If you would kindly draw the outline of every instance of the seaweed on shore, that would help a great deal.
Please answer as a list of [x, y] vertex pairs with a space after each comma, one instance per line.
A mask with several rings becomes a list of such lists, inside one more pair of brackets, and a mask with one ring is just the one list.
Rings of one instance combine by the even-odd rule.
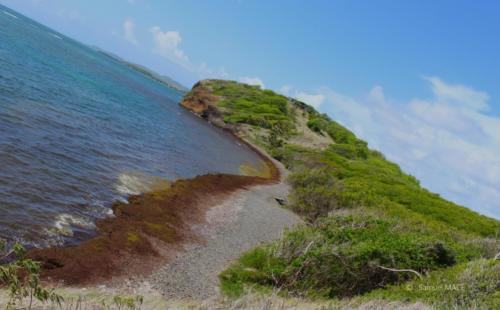
[[182, 243], [199, 239], [191, 225], [203, 222], [205, 213], [217, 200], [232, 192], [253, 185], [271, 182], [274, 180], [257, 177], [220, 174], [208, 174], [185, 180], [176, 181], [167, 189], [129, 197], [128, 203], [118, 202], [113, 205], [114, 217], [99, 220], [96, 224], [99, 235], [76, 246], [36, 249], [29, 251], [29, 257], [42, 263], [42, 274], [45, 279], [57, 282], [62, 281], [66, 284], [90, 284], [111, 279], [115, 277], [141, 275], [151, 272], [154, 267], [168, 259], [169, 255], [177, 251]]

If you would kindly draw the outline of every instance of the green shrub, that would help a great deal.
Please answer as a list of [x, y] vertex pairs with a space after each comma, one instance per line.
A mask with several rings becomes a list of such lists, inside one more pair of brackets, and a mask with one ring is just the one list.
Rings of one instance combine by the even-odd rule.
[[288, 101], [286, 97], [277, 94], [270, 90], [262, 90], [258, 87], [239, 83], [232, 81], [224, 81], [212, 80], [210, 84], [215, 94], [222, 97], [218, 105], [224, 109], [224, 120], [228, 123], [245, 123], [251, 125], [255, 125], [263, 128], [270, 129], [274, 126], [279, 126], [288, 132], [292, 129], [293, 117], [289, 110]]
[[354, 134], [336, 122], [334, 121], [330, 121], [328, 125], [326, 127], [326, 131], [336, 143], [353, 143], [358, 140]]
[[290, 207], [293, 211], [301, 215], [310, 221], [313, 221], [319, 217], [327, 215], [330, 212], [340, 207], [338, 203], [338, 193], [341, 189], [341, 183], [324, 168], [314, 168], [312, 169], [302, 169], [291, 174], [287, 180], [294, 189], [289, 199], [293, 202]]
[[312, 118], [307, 122], [307, 126], [312, 130], [318, 133], [321, 133], [321, 135], [324, 130], [325, 132], [328, 125], [328, 122], [325, 120], [321, 118]]
[[242, 291], [245, 285], [274, 286], [297, 295], [305, 294], [310, 296], [333, 297], [352, 296], [391, 284], [400, 283], [416, 277], [414, 272], [397, 272], [388, 270], [411, 269], [421, 274], [456, 264], [456, 251], [468, 251], [452, 241], [441, 239], [437, 236], [427, 235], [401, 230], [393, 222], [366, 215], [324, 217], [312, 226], [308, 226], [286, 233], [282, 239], [272, 245], [255, 249], [243, 255], [237, 263], [220, 275], [224, 288], [231, 288], [233, 295]]
[[221, 289], [226, 295], [236, 297], [242, 294], [246, 285], [251, 285], [255, 288], [259, 288], [263, 289], [277, 284], [272, 277], [274, 274], [283, 272], [286, 267], [281, 259], [270, 256], [270, 248], [263, 246], [254, 249], [242, 255], [237, 262], [220, 274], [219, 276], [221, 283]]
[[353, 144], [332, 144], [329, 149], [339, 155], [348, 159], [366, 159], [368, 156], [368, 151], [367, 146], [361, 143], [357, 143]]
[[499, 279], [500, 271], [500, 261], [481, 259], [471, 262], [463, 263], [450, 268], [432, 272], [423, 278], [414, 280], [402, 285], [392, 286], [382, 290], [376, 290], [362, 297], [361, 300], [379, 299], [394, 300], [413, 302], [419, 301], [430, 305], [438, 309], [500, 309], [500, 283]]

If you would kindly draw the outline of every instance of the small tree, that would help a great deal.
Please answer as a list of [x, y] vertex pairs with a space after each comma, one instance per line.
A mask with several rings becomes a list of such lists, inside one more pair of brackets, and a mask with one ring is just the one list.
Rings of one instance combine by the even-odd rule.
[[0, 241], [0, 261], [9, 261], [0, 266], [0, 284], [7, 288], [10, 299], [7, 305], [8, 309], [16, 306], [16, 304], [21, 303], [24, 298], [28, 298], [29, 302], [28, 309], [32, 309], [33, 301], [37, 300], [43, 303], [48, 301], [60, 305], [63, 299], [60, 295], [56, 294], [54, 289], [45, 288], [40, 281], [40, 263], [26, 257], [26, 251], [24, 247], [18, 243], [10, 248], [7, 247], [5, 241]]

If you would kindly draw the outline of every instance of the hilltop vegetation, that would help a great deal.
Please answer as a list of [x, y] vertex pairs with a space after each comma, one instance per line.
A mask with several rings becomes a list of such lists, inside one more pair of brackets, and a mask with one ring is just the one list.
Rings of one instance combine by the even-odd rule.
[[[420, 285], [432, 285], [441, 277], [451, 285], [465, 281], [464, 271], [479, 265], [485, 277], [469, 283], [467, 289], [451, 291], [437, 288], [432, 295], [412, 290], [409, 298], [422, 301], [440, 308], [470, 305], [475, 299], [488, 306], [499, 306], [498, 291], [500, 287], [498, 268], [499, 262], [492, 259], [500, 250], [500, 222], [448, 201], [422, 187], [414, 177], [405, 173], [395, 164], [385, 159], [380, 152], [369, 149], [366, 143], [327, 116], [300, 102], [257, 87], [230, 81], [210, 80], [198, 83], [187, 97], [190, 101], [203, 107], [196, 112], [222, 126], [231, 128], [242, 137], [265, 148], [271, 155], [284, 163], [291, 172], [288, 181], [292, 187], [289, 208], [303, 217], [308, 223], [285, 234], [281, 240], [249, 251], [220, 275], [223, 291], [230, 295], [239, 295], [249, 286], [266, 290], [274, 288], [285, 294], [310, 297], [333, 298], [353, 297], [368, 293], [379, 298], [400, 300], [405, 298], [404, 283], [415, 281]], [[309, 130], [319, 137], [328, 137], [333, 142], [328, 146], [320, 148], [296, 141]], [[299, 123], [304, 117], [308, 128], [302, 128]], [[193, 98], [203, 92], [203, 97]]]

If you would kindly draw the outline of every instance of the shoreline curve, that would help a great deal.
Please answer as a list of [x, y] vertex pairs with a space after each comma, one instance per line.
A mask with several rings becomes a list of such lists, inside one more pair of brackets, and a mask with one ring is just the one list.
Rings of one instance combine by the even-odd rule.
[[[183, 243], [200, 242], [202, 237], [191, 226], [205, 222], [205, 213], [236, 191], [257, 185], [275, 184], [280, 182], [282, 176], [280, 170], [265, 152], [242, 138], [230, 129], [214, 125], [233, 136], [238, 142], [242, 143], [258, 155], [268, 168], [267, 177], [224, 174], [208, 174], [189, 179], [181, 179], [174, 181], [168, 189], [129, 196], [128, 202], [114, 202], [112, 206], [114, 217], [96, 220], [96, 236], [73, 246], [52, 247], [29, 250], [27, 256], [42, 263], [42, 278], [50, 283], [76, 286], [109, 283], [125, 278], [146, 276], [170, 260], [178, 253], [183, 251]], [[195, 112], [192, 116], [198, 116]]]

